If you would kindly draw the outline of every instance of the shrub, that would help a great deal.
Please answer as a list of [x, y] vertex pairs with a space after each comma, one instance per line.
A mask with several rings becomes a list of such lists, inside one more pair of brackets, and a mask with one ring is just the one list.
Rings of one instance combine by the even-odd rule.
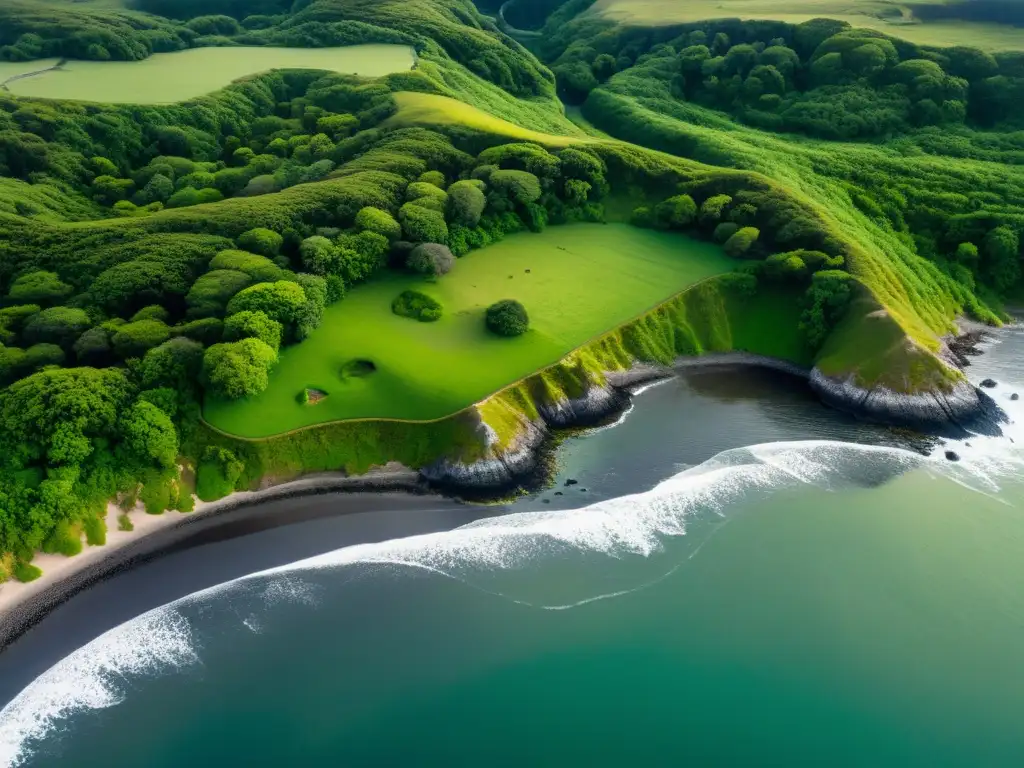
[[420, 243], [428, 242], [439, 243], [445, 243], [448, 236], [447, 224], [442, 213], [422, 207], [413, 203], [406, 203], [400, 208], [399, 215], [404, 237], [410, 241]]
[[38, 567], [26, 562], [20, 561], [15, 564], [13, 571], [13, 575], [16, 580], [23, 583], [31, 582], [41, 577], [42, 571]]
[[47, 366], [59, 366], [64, 363], [66, 356], [62, 348], [54, 344], [44, 343], [40, 343], [32, 346], [25, 350], [24, 361], [24, 366], [29, 370], [37, 370]]
[[134, 530], [134, 524], [127, 514], [122, 513], [118, 517], [118, 530], [122, 532], [130, 532]]
[[716, 226], [713, 235], [713, 239], [719, 243], [724, 243], [736, 233], [739, 229], [739, 225], [733, 222], [722, 222]]
[[197, 341], [206, 346], [214, 344], [221, 340], [223, 333], [223, 321], [217, 318], [204, 318], [177, 326], [171, 330], [173, 336], [186, 338]]
[[27, 344], [50, 343], [69, 349], [81, 334], [92, 325], [88, 315], [84, 310], [66, 307], [55, 307], [41, 311], [32, 317], [24, 327], [23, 338]]
[[716, 226], [722, 218], [725, 209], [731, 204], [732, 199], [729, 195], [723, 194], [719, 194], [706, 199], [700, 208], [699, 219], [701, 224], [708, 227]]
[[420, 175], [417, 182], [431, 184], [443, 190], [446, 184], [446, 180], [444, 175], [442, 172], [434, 170], [435, 171], [427, 171]]
[[658, 223], [662, 226], [676, 229], [688, 227], [697, 215], [697, 207], [693, 199], [688, 195], [683, 194], [671, 197], [658, 204], [655, 210]]
[[166, 323], [170, 317], [170, 313], [163, 307], [159, 305], [150, 305], [141, 309], [132, 316], [130, 322], [137, 322], [143, 320], [157, 320]]
[[648, 206], [638, 206], [632, 210], [630, 221], [634, 226], [646, 228], [654, 227], [655, 222], [655, 217], [653, 212]]
[[56, 273], [44, 271], [36, 271], [21, 276], [13, 282], [7, 296], [12, 302], [20, 304], [40, 304], [57, 303], [72, 293], [72, 287], [61, 281]]
[[724, 243], [724, 250], [730, 256], [737, 258], [747, 256], [756, 242], [760, 234], [758, 229], [753, 227], [743, 227], [730, 236]]
[[158, 346], [170, 338], [170, 330], [166, 324], [157, 320], [143, 320], [138, 322], [130, 323], [120, 326], [114, 334], [112, 340], [112, 345], [117, 355], [122, 359], [141, 357], [149, 350]]
[[525, 204], [537, 201], [540, 197], [542, 192], [539, 180], [534, 174], [525, 171], [511, 170], [496, 170], [491, 173], [488, 182], [491, 189], [516, 203]]
[[477, 227], [486, 205], [486, 197], [481, 188], [481, 183], [474, 180], [464, 180], [453, 183], [448, 189], [447, 210], [449, 219], [452, 223], [470, 228]]
[[516, 300], [506, 299], [492, 304], [486, 311], [485, 320], [487, 328], [495, 334], [506, 337], [513, 337], [521, 335], [529, 329], [529, 319], [526, 311], [522, 304]]
[[293, 321], [306, 302], [306, 297], [302, 287], [292, 281], [278, 281], [271, 283], [259, 283], [241, 291], [228, 302], [227, 312], [229, 316], [244, 311], [261, 311], [268, 317], [284, 325]]
[[402, 227], [390, 213], [373, 207], [363, 207], [357, 214], [355, 218], [355, 226], [364, 231], [374, 232], [384, 236], [390, 241], [398, 240], [402, 234]]
[[415, 247], [410, 254], [407, 265], [411, 270], [418, 273], [435, 277], [440, 277], [449, 272], [454, 264], [455, 258], [447, 246], [435, 243], [424, 243]]
[[224, 324], [224, 341], [235, 341], [245, 338], [257, 338], [276, 351], [281, 345], [283, 329], [281, 323], [271, 319], [263, 311], [242, 311], [228, 317]]
[[268, 374], [271, 367], [277, 360], [277, 353], [264, 342], [254, 338], [247, 338], [236, 342], [216, 344], [205, 351], [203, 363], [202, 380], [208, 391], [218, 397], [233, 399], [259, 394], [265, 390], [268, 384]]
[[254, 228], [240, 235], [237, 240], [239, 247], [244, 251], [261, 255], [267, 257], [273, 257], [279, 254], [283, 243], [283, 237], [272, 230], [264, 228]]
[[393, 300], [391, 307], [394, 314], [415, 319], [421, 322], [432, 322], [438, 320], [442, 315], [442, 305], [431, 297], [418, 291], [405, 290]]

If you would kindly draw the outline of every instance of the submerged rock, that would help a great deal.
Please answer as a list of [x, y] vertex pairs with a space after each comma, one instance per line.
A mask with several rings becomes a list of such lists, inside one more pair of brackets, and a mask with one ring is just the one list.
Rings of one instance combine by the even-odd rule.
[[1019, 394], [1017, 393], [1012, 393], [1010, 396], [1010, 400], [1015, 401], [1019, 400]]
[[994, 388], [997, 386], [997, 382], [990, 378], [985, 378], [980, 384], [981, 387], [988, 388]]
[[945, 457], [947, 460], [955, 462], [960, 460], [960, 456], [956, 452], [948, 449], [945, 453]]
[[564, 486], [568, 487], [579, 484], [578, 483], [578, 481], [574, 479], [570, 478], [565, 481]]

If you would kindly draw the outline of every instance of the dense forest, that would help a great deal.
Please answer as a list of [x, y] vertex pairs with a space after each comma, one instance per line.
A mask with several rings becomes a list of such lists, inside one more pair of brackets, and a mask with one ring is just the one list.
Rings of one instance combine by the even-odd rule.
[[[198, 470], [198, 496], [215, 499], [253, 480], [245, 462], [201, 421], [203, 398], [241, 398], [263, 391], [282, 346], [301, 343], [319, 324], [325, 308], [382, 270], [410, 270], [442, 280], [463, 255], [510, 234], [565, 222], [621, 220], [716, 241], [739, 262], [725, 289], [749, 296], [765, 285], [785, 285], [803, 295], [800, 331], [811, 357], [823, 349], [854, 296], [867, 291], [921, 349], [921, 367], [943, 371], [928, 352], [959, 312], [995, 324], [1020, 286], [1024, 201], [1024, 55], [927, 49], [827, 19], [798, 25], [730, 20], [653, 28], [621, 25], [585, 15], [586, 1], [524, 5], [522, 20], [548, 18], [535, 55], [505, 35], [467, 0], [207, 0], [136, 0], [127, 11], [17, 0], [0, 7], [0, 59], [13, 62], [52, 57], [134, 60], [195, 46], [266, 45], [321, 47], [366, 42], [411, 44], [421, 57], [415, 70], [374, 80], [304, 70], [259, 74], [186, 104], [146, 107], [46, 101], [0, 95], [0, 433], [9, 447], [0, 463], [0, 577], [33, 578], [33, 551], [72, 553], [104, 538], [102, 516], [110, 498], [138, 499], [151, 511], [192, 509], [192, 489], [180, 466]], [[557, 142], [525, 141], [451, 122], [422, 127], [403, 120], [394, 94], [409, 91], [455, 97], [511, 124], [564, 137]], [[488, 328], [509, 337], [527, 330], [524, 308], [505, 303], [488, 311]], [[394, 312], [431, 323], [444, 311], [420, 293], [396, 298]], [[569, 122], [556, 95], [581, 109], [580, 126]]]

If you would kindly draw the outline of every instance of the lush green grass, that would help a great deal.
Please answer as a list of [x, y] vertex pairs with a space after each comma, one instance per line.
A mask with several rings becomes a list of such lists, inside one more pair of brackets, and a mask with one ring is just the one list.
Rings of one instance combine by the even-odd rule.
[[783, 4], [775, 0], [691, 0], [687, 3], [676, 0], [597, 0], [590, 13], [606, 18], [640, 26], [655, 26], [724, 18], [757, 19], [780, 21], [796, 24], [812, 19], [825, 17], [848, 22], [854, 27], [869, 28], [921, 45], [940, 46], [967, 45], [993, 51], [1024, 49], [1024, 36], [1018, 28], [1003, 24], [957, 20], [924, 20], [914, 15], [914, 2], [890, 2], [886, 0], [797, 0]]
[[[460, 126], [477, 130], [511, 140], [530, 141], [549, 147], [560, 147], [591, 141], [580, 130], [578, 135], [556, 135], [528, 129], [455, 99], [440, 95], [414, 92], [399, 92], [394, 95], [398, 108], [397, 113], [386, 121], [385, 126], [402, 127], [411, 125], [432, 126]], [[566, 120], [569, 131], [574, 127]]]
[[[729, 270], [733, 264], [717, 247], [681, 236], [618, 225], [576, 225], [549, 228], [542, 234], [522, 233], [460, 259], [452, 273], [433, 284], [415, 276], [391, 275], [355, 289], [343, 301], [327, 310], [322, 326], [301, 344], [284, 350], [267, 391], [254, 399], [232, 402], [207, 402], [204, 415], [214, 427], [242, 436], [263, 437], [322, 422], [358, 418], [435, 419], [456, 412], [536, 370], [553, 363], [592, 338], [627, 321], [698, 280]], [[503, 297], [519, 299], [531, 316], [531, 331], [515, 339], [498, 338], [486, 331], [483, 320], [484, 308]], [[438, 322], [426, 324], [394, 315], [389, 307], [393, 298], [404, 289], [417, 289], [441, 301], [447, 312]], [[339, 373], [352, 360], [372, 360], [377, 370], [368, 376], [340, 378]], [[313, 406], [298, 403], [295, 396], [306, 386], [323, 390], [329, 397]]]
[[[217, 90], [242, 77], [271, 69], [315, 69], [374, 77], [411, 69], [416, 58], [411, 47], [399, 45], [370, 44], [316, 49], [253, 47], [202, 48], [166, 54], [156, 54], [141, 61], [70, 61], [61, 68], [10, 82], [7, 88], [16, 95], [51, 99], [91, 101], [109, 103], [167, 104], [186, 100]], [[0, 69], [0, 79], [4, 74], [7, 69]]]
[[16, 62], [0, 61], [0, 86], [3, 86], [11, 78], [42, 70], [56, 65], [60, 60], [56, 58], [42, 59], [20, 62]]

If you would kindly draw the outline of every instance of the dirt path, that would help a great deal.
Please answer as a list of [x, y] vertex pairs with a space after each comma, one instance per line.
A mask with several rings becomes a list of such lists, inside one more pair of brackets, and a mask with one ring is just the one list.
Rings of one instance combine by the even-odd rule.
[[54, 65], [46, 68], [30, 72], [15, 75], [7, 79], [0, 83], [0, 90], [9, 91], [8, 85], [18, 80], [33, 77], [51, 71], [60, 69], [66, 64], [67, 59], [62, 58]]

